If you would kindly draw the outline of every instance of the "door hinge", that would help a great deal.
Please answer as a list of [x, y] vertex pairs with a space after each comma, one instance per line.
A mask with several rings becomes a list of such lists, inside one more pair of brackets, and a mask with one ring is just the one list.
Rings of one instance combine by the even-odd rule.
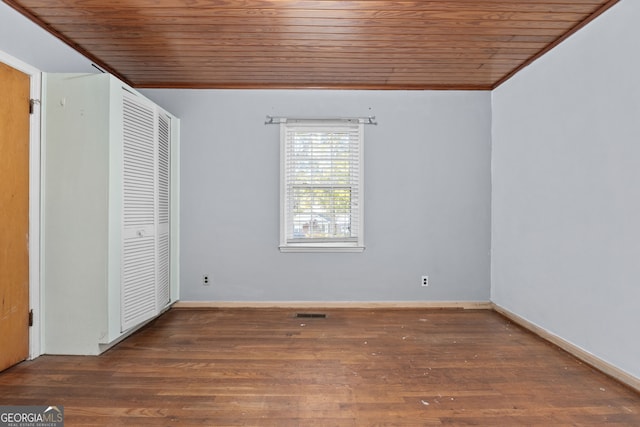
[[31, 310], [29, 311], [28, 320], [28, 326], [31, 327], [33, 326], [33, 310]]
[[33, 114], [34, 113], [34, 109], [36, 104], [40, 104], [40, 100], [36, 99], [30, 99], [29, 102], [29, 114]]

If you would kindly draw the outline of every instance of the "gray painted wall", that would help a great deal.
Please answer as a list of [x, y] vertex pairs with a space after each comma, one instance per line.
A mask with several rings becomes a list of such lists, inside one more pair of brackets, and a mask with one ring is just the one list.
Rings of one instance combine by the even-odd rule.
[[[182, 129], [181, 224], [181, 300], [266, 301], [420, 301], [424, 300], [489, 301], [490, 197], [490, 93], [484, 92], [310, 91], [267, 91], [145, 90], [145, 94], [181, 118]], [[263, 124], [267, 114], [305, 116], [377, 116], [378, 126], [365, 126], [365, 252], [353, 254], [279, 253], [279, 126]], [[431, 287], [420, 287], [420, 276], [429, 273]], [[211, 274], [212, 286], [202, 286], [202, 274]]]
[[640, 378], [640, 308], [640, 154], [640, 58], [637, 44], [640, 39], [640, 1], [623, 0], [598, 19], [493, 92], [493, 140], [492, 255], [492, 300], [498, 304], [635, 376]]
[[[490, 236], [490, 93], [481, 92], [223, 91], [151, 90], [143, 91], [182, 119], [182, 283], [182, 300], [236, 300], [240, 301], [305, 300], [317, 301], [446, 300], [488, 301], [490, 291], [489, 258]], [[266, 114], [313, 116], [378, 116], [379, 126], [366, 126], [365, 169], [365, 252], [361, 254], [281, 254], [278, 250], [279, 183], [278, 127], [263, 125]], [[89, 61], [4, 4], [0, 2], [0, 49], [46, 72], [94, 72]], [[422, 273], [430, 275], [430, 288], [419, 286]], [[212, 286], [202, 287], [202, 274], [212, 275]]]

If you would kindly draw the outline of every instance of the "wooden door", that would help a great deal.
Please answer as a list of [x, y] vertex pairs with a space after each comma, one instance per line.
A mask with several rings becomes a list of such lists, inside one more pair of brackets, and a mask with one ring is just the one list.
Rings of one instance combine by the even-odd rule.
[[30, 80], [29, 76], [0, 62], [0, 371], [27, 358], [29, 350], [29, 267], [28, 244], [29, 219], [29, 110]]

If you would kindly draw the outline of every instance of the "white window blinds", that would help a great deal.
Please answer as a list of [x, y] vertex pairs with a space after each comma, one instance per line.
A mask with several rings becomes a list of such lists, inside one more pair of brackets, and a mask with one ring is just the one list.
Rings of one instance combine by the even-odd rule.
[[289, 248], [341, 249], [345, 250], [352, 249], [362, 250], [362, 182], [363, 124], [356, 120], [322, 121], [308, 121], [292, 120], [281, 124], [281, 172], [282, 176], [281, 249], [285, 251]]

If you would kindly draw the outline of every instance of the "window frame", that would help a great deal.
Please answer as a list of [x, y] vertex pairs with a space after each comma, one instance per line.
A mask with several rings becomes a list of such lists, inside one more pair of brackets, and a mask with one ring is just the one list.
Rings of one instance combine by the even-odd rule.
[[[320, 119], [290, 120], [280, 121], [280, 241], [279, 248], [281, 252], [363, 252], [365, 248], [364, 243], [364, 196], [363, 162], [364, 156], [364, 124], [358, 119], [335, 119], [328, 120]], [[358, 219], [356, 226], [356, 238], [342, 240], [301, 238], [297, 239], [288, 239], [287, 234], [288, 217], [290, 213], [288, 209], [287, 174], [287, 133], [292, 129], [307, 127], [325, 128], [328, 133], [347, 128], [353, 129], [354, 125], [358, 127], [357, 136], [357, 152], [356, 156], [358, 164], [357, 178], [354, 186], [348, 188], [352, 189], [357, 186], [357, 200], [350, 210], [356, 209], [355, 215]]]

